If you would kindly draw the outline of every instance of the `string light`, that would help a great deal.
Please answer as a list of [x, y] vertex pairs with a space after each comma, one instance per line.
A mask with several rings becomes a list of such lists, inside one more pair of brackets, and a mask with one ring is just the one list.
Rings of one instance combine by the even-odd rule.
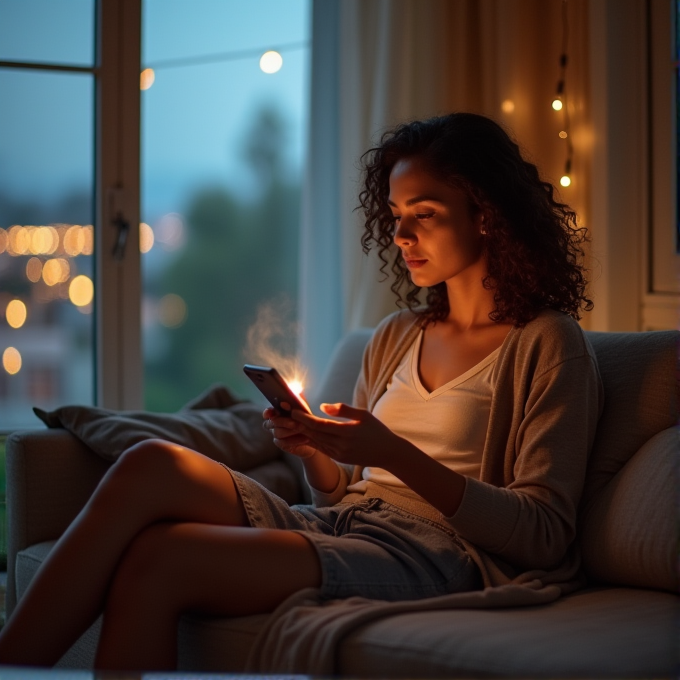
[[567, 154], [564, 173], [560, 179], [561, 186], [568, 187], [572, 183], [571, 172], [573, 153], [573, 146], [571, 141], [570, 126], [570, 121], [566, 85], [566, 71], [568, 63], [568, 56], [567, 52], [568, 42], [568, 19], [567, 4], [568, 0], [562, 0], [562, 47], [559, 60], [560, 72], [556, 90], [556, 95], [552, 102], [552, 108], [558, 112], [562, 111], [563, 121], [563, 126], [559, 133], [560, 139], [566, 140]]

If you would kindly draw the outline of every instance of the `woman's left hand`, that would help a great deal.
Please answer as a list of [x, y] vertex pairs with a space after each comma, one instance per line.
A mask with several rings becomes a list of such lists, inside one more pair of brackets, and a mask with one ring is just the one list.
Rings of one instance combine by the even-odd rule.
[[300, 433], [309, 439], [311, 444], [317, 449], [340, 463], [363, 466], [384, 467], [392, 460], [396, 449], [404, 440], [397, 436], [367, 410], [352, 407], [346, 404], [322, 404], [321, 408], [327, 415], [348, 419], [344, 421], [337, 421], [320, 418], [295, 409], [290, 416], [300, 424]]

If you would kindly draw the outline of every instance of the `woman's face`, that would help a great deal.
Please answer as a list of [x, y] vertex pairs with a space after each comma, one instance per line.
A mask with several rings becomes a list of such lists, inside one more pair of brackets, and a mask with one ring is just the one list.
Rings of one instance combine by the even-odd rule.
[[394, 242], [399, 248], [414, 284], [420, 287], [429, 287], [451, 280], [465, 272], [478, 275], [480, 269], [486, 270], [483, 245], [481, 214], [474, 214], [466, 195], [461, 189], [447, 185], [430, 173], [418, 158], [398, 160], [389, 176], [390, 191], [388, 200], [395, 218]]

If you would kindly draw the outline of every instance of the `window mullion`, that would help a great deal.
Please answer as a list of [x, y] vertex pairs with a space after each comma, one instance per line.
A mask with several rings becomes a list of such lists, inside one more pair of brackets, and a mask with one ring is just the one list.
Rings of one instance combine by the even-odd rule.
[[[96, 252], [97, 404], [105, 408], [126, 409], [141, 408], [143, 399], [142, 346], [141, 339], [141, 284], [139, 238], [140, 192], [140, 94], [139, 81], [141, 53], [141, 0], [98, 0], [98, 60], [99, 70], [96, 101]], [[115, 248], [124, 244], [120, 232], [125, 223], [130, 226], [123, 248]]]

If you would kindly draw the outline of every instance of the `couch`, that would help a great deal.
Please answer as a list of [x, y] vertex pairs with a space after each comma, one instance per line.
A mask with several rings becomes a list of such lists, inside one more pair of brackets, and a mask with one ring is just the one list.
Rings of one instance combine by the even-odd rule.
[[[605, 390], [605, 404], [590, 461], [579, 518], [579, 538], [588, 586], [546, 605], [499, 609], [411, 612], [373, 621], [348, 634], [337, 650], [334, 665], [336, 675], [372, 677], [458, 677], [462, 676], [555, 677], [676, 677], [678, 673], [678, 500], [676, 492], [680, 443], [678, 424], [678, 332], [667, 331], [650, 333], [587, 333], [596, 353]], [[8, 566], [8, 617], [55, 541], [84, 504], [109, 465], [65, 429], [46, 429], [13, 433], [7, 440]], [[194, 671], [241, 672], [254, 639], [268, 617], [263, 615], [233, 619], [186, 616], [179, 626], [179, 669]], [[360, 330], [348, 335], [337, 348], [313, 402], [349, 400], [369, 330]], [[289, 501], [305, 499], [299, 465], [284, 456], [244, 471], [277, 490], [279, 475]], [[97, 621], [59, 662], [59, 667], [91, 668], [98, 631]], [[290, 476], [301, 484], [291, 493]]]

